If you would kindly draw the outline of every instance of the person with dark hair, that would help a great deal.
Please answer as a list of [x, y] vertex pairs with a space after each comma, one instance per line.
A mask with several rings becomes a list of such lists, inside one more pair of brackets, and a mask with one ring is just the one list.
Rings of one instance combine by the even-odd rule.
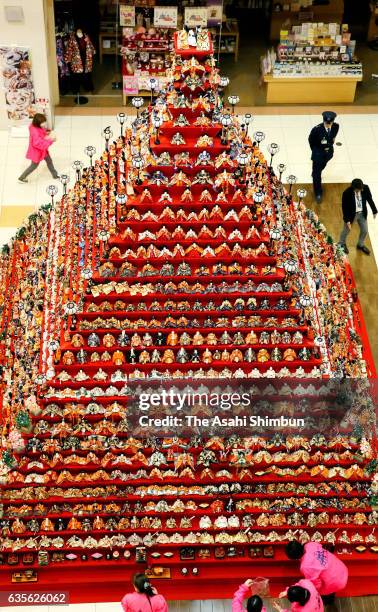
[[339, 243], [346, 254], [349, 251], [346, 245], [346, 239], [351, 229], [352, 224], [356, 218], [360, 228], [359, 240], [358, 238], [357, 249], [369, 256], [370, 250], [364, 245], [364, 241], [368, 233], [368, 228], [367, 217], [368, 213], [367, 208], [367, 202], [373, 213], [374, 220], [377, 214], [377, 209], [372, 197], [369, 187], [363, 183], [362, 179], [354, 178], [350, 186], [342, 193], [342, 206], [344, 226], [340, 236]]
[[167, 612], [168, 608], [167, 603], [164, 597], [158, 593], [156, 589], [151, 584], [146, 576], [142, 573], [137, 573], [133, 578], [134, 592], [126, 594], [122, 599], [121, 604], [124, 612]]
[[[313, 584], [310, 580], [302, 579], [295, 584], [291, 586], [284, 592], [280, 593], [279, 598], [287, 598], [291, 604], [291, 612], [323, 612], [324, 608], [321, 597]], [[288, 612], [288, 610], [283, 608], [275, 601], [272, 606], [279, 612]]]
[[31, 160], [31, 164], [29, 166], [21, 175], [17, 180], [22, 183], [27, 183], [27, 176], [31, 174], [38, 166], [41, 161], [45, 160], [48, 168], [50, 171], [54, 179], [58, 179], [59, 175], [53, 164], [52, 160], [49, 153], [49, 148], [57, 138], [50, 136], [46, 126], [46, 116], [41, 113], [36, 113], [29, 127], [29, 144], [26, 156], [27, 159]]
[[286, 553], [289, 558], [301, 560], [300, 567], [300, 571], [304, 578], [311, 581], [323, 599], [324, 603], [330, 603], [334, 598], [334, 593], [345, 588], [348, 580], [348, 570], [345, 564], [335, 555], [323, 547], [320, 543], [312, 542], [303, 545], [295, 540], [290, 542], [286, 546]]
[[336, 113], [332, 111], [326, 111], [322, 113], [323, 122], [315, 126], [311, 131], [308, 139], [312, 153], [311, 157], [312, 163], [312, 173], [314, 193], [317, 203], [321, 203], [322, 197], [322, 180], [321, 175], [328, 162], [332, 159], [334, 152], [334, 142], [340, 127], [335, 121]]
[[[242, 583], [234, 594], [232, 602], [232, 612], [244, 612], [243, 602], [247, 595], [250, 591], [253, 583], [252, 579], [249, 579]], [[263, 606], [263, 602], [261, 598], [257, 595], [251, 595], [247, 601], [247, 612], [266, 612], [266, 608]]]

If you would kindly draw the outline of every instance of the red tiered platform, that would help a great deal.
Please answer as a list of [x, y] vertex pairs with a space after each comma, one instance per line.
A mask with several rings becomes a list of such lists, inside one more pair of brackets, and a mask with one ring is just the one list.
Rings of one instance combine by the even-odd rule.
[[[176, 431], [162, 439], [135, 440], [128, 422], [129, 383], [159, 375], [185, 381], [208, 377], [228, 380], [268, 376], [329, 378], [337, 371], [364, 376], [366, 351], [359, 348], [354, 307], [350, 305], [344, 263], [301, 205], [295, 204], [272, 174], [258, 148], [244, 134], [234, 116], [226, 144], [222, 144], [219, 117], [213, 121], [213, 110], [222, 111], [211, 50], [179, 49], [176, 36], [175, 82], [152, 110], [164, 119], [157, 141], [152, 124], [140, 122], [135, 136], [128, 130], [80, 180], [50, 218], [45, 247], [56, 254], [47, 267], [44, 319], [34, 322], [41, 334], [39, 395], [26, 416], [8, 400], [2, 416], [7, 434], [21, 428], [26, 447], [23, 451], [8, 444], [7, 474], [2, 476], [3, 523], [1, 590], [11, 590], [11, 574], [30, 569], [38, 574], [38, 590], [55, 588], [70, 591], [71, 602], [120, 600], [133, 573], [149, 568], [158, 580], [164, 567], [171, 577], [160, 581], [159, 590], [169, 599], [229, 598], [240, 581], [252, 575], [269, 577], [273, 596], [298, 577], [298, 565], [286, 559], [283, 545], [293, 537], [333, 544], [351, 571], [345, 595], [377, 593], [374, 525], [377, 517], [370, 504], [372, 446], [360, 433], [305, 437], [298, 433], [270, 438], [206, 437], [180, 438]], [[249, 154], [247, 169], [236, 175], [235, 145]], [[142, 176], [131, 166], [130, 153], [137, 148], [145, 162]], [[187, 76], [205, 73], [203, 85], [188, 95]], [[316, 413], [318, 396], [313, 394], [303, 410]], [[338, 316], [337, 340], [326, 335]], [[317, 285], [314, 279], [326, 267], [331, 272]], [[288, 408], [298, 402], [299, 395], [284, 399]], [[184, 137], [184, 144], [171, 144], [177, 133]], [[204, 165], [197, 158], [202, 151], [210, 153]], [[23, 590], [35, 590], [35, 583], [22, 583]], [[177, 125], [182, 114], [190, 126]], [[204, 147], [199, 140], [206, 135], [210, 139]], [[67, 247], [73, 230], [72, 249]], [[193, 125], [200, 117], [204, 125]]]

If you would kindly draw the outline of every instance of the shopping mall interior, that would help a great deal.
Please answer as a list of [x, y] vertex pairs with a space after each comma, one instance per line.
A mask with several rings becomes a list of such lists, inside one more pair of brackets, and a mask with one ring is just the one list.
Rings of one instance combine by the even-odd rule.
[[378, 609], [378, 464], [376, 435], [378, 344], [378, 1], [345, 0], [61, 0], [0, 0], [0, 609], [51, 612], [59, 604], [75, 612], [207, 612], [301, 612], [372, 612]]

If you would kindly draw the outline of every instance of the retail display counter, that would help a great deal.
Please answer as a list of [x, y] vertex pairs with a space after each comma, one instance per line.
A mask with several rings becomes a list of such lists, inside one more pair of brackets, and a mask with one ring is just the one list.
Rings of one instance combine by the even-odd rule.
[[291, 103], [311, 103], [315, 104], [320, 103], [353, 103], [355, 96], [357, 83], [362, 80], [362, 76], [342, 77], [275, 77], [271, 75], [264, 75], [264, 81], [267, 85], [267, 95], [266, 99], [267, 103], [274, 103], [278, 104]]

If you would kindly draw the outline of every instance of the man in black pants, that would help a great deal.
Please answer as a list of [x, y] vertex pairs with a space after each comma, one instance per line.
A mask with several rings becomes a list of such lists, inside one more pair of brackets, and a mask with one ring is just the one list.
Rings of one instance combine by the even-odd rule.
[[367, 215], [368, 216], [367, 204], [369, 204], [375, 220], [378, 212], [368, 185], [365, 185], [361, 179], [356, 178], [352, 181], [351, 186], [344, 191], [342, 197], [342, 205], [344, 226], [340, 236], [339, 242], [345, 253], [349, 253], [346, 243], [346, 239], [351, 229], [352, 223], [356, 219], [360, 229], [359, 240], [358, 238], [357, 249], [369, 256], [370, 250], [364, 245], [364, 241], [368, 233]]
[[322, 197], [322, 189], [321, 174], [328, 162], [333, 156], [334, 150], [333, 146], [337, 134], [339, 130], [339, 125], [334, 122], [337, 114], [332, 111], [326, 111], [322, 113], [323, 122], [312, 129], [308, 139], [312, 152], [311, 158], [313, 163], [312, 172], [314, 193], [317, 203], [321, 203]]

